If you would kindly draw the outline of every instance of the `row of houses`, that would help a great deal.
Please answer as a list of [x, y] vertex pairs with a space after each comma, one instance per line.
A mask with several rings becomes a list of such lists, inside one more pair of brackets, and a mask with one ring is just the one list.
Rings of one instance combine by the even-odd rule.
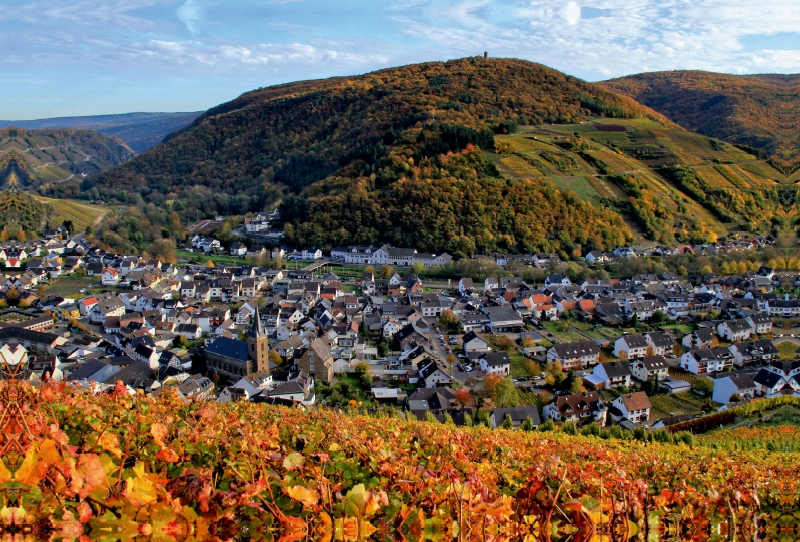
[[426, 267], [438, 267], [446, 265], [452, 261], [452, 256], [446, 253], [437, 254], [425, 253], [419, 253], [415, 248], [397, 248], [387, 243], [381, 246], [360, 245], [345, 247], [336, 247], [331, 250], [331, 259], [348, 263], [378, 266], [387, 265], [398, 267], [409, 267], [418, 263]]

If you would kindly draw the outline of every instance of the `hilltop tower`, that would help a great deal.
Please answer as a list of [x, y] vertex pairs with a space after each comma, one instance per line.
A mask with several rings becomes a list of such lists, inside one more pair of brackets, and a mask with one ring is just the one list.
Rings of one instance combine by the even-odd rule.
[[267, 335], [263, 327], [257, 305], [253, 318], [253, 323], [247, 337], [248, 349], [248, 357], [253, 363], [254, 372], [269, 372], [268, 352], [269, 352]]

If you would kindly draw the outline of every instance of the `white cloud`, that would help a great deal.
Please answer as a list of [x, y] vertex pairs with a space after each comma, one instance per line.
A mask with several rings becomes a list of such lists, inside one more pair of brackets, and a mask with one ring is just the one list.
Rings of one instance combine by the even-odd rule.
[[203, 21], [204, 15], [202, 6], [198, 4], [197, 0], [187, 0], [184, 4], [180, 6], [176, 12], [176, 16], [181, 20], [192, 35], [197, 35], [199, 31], [198, 24]]
[[567, 4], [561, 11], [562, 16], [567, 23], [574, 26], [581, 20], [581, 8], [576, 2], [572, 1]]
[[[429, 0], [415, 3], [413, 9], [401, 10], [397, 20], [403, 24], [405, 32], [438, 43], [451, 57], [475, 53], [475, 43], [491, 46], [493, 55], [528, 58], [574, 74], [597, 78], [635, 73], [647, 70], [698, 69], [739, 73], [800, 71], [800, 59], [796, 51], [745, 51], [740, 41], [744, 36], [798, 31], [800, 27], [800, 4], [795, 0], [586, 0], [565, 2], [561, 0], [532, 0], [522, 3], [512, 0], [496, 0], [491, 4], [507, 18], [492, 17], [492, 10], [485, 9], [486, 3], [471, 2], [454, 4], [446, 0]], [[603, 10], [609, 14], [602, 17], [581, 18], [582, 7]]]
[[272, 67], [278, 68], [295, 67], [324, 66], [333, 61], [354, 67], [368, 65], [375, 62], [386, 62], [386, 58], [363, 55], [329, 49], [321, 49], [305, 44], [298, 43], [285, 45], [265, 44], [254, 46], [245, 46], [232, 44], [204, 45], [195, 43], [158, 40], [151, 40], [147, 42], [130, 46], [123, 53], [130, 61], [149, 61], [165, 66], [175, 66], [195, 68], [213, 68], [218, 72], [232, 72], [244, 69]]

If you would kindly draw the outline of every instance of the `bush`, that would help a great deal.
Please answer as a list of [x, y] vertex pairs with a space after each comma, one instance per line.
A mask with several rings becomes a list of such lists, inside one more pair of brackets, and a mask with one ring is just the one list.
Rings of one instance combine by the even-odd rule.
[[554, 430], [555, 429], [555, 425], [552, 419], [550, 418], [549, 418], [537, 428], [541, 432], [549, 432]]

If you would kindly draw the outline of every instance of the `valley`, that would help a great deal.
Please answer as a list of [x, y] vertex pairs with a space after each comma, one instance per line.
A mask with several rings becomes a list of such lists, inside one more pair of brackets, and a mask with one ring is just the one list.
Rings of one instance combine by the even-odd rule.
[[34, 189], [49, 183], [59, 183], [99, 173], [121, 164], [134, 156], [134, 152], [118, 139], [88, 130], [58, 129], [30, 130], [19, 128], [0, 129], [0, 186], [12, 185]]

